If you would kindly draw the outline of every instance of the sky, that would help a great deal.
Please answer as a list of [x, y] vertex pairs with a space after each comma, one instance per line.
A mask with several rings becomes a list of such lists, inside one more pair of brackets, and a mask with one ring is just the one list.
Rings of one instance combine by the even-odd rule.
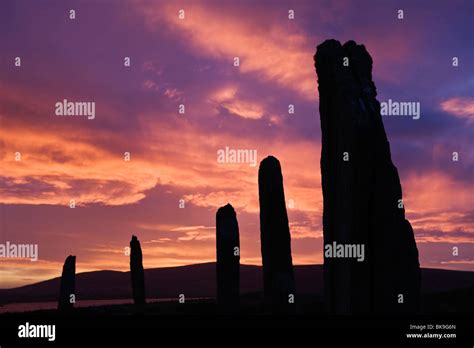
[[[60, 276], [63, 262], [69, 253], [77, 256], [76, 272], [104, 269], [127, 271], [130, 263], [125, 251], [133, 233], [141, 240], [145, 269], [215, 261], [215, 212], [228, 202], [236, 208], [240, 232], [241, 264], [261, 264], [258, 195], [258, 162], [271, 154], [281, 161], [290, 226], [294, 264], [322, 264], [322, 201], [320, 167], [321, 138], [317, 84], [313, 58], [317, 45], [327, 39], [352, 40], [365, 45], [374, 60], [373, 76], [380, 100], [420, 102], [421, 118], [384, 116], [383, 120], [402, 185], [406, 215], [414, 229], [422, 267], [468, 270], [474, 271], [474, 46], [472, 32], [474, 5], [473, 1], [323, 1], [319, 0], [279, 1], [111, 1], [8, 0], [0, 2], [0, 243], [38, 244], [39, 260], [0, 259], [0, 289], [18, 286]], [[95, 118], [55, 115], [55, 104], [64, 100], [95, 102]], [[217, 162], [217, 151], [224, 148], [257, 150], [257, 165]], [[289, 104], [294, 105], [294, 114], [287, 113]], [[130, 162], [124, 159], [124, 152], [130, 153]], [[124, 64], [125, 57], [130, 57], [130, 67]], [[453, 152], [458, 152], [458, 160], [453, 162]], [[21, 66], [15, 66], [16, 58], [21, 58]], [[453, 66], [453, 57], [457, 57], [458, 66]], [[291, 9], [295, 19], [287, 18]], [[77, 206], [70, 208], [71, 198]]]

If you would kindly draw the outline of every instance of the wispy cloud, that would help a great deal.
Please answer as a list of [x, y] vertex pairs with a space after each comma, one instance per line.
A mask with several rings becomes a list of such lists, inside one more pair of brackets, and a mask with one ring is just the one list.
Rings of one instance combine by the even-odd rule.
[[440, 106], [442, 110], [454, 116], [465, 119], [470, 123], [474, 122], [474, 98], [462, 97], [454, 97], [441, 102]]
[[260, 103], [244, 100], [242, 98], [238, 98], [237, 93], [237, 87], [227, 86], [215, 92], [210, 96], [209, 101], [216, 109], [223, 108], [227, 110], [231, 114], [241, 117], [245, 119], [261, 119], [265, 113], [264, 106]]
[[[142, 14], [149, 29], [154, 32], [161, 30], [163, 23], [167, 26], [168, 30], [178, 35], [186, 43], [186, 47], [199, 56], [203, 55], [226, 62], [231, 66], [235, 57], [240, 59], [239, 71], [245, 74], [253, 74], [258, 77], [274, 82], [283, 87], [295, 91], [308, 100], [316, 100], [315, 79], [312, 56], [314, 49], [314, 44], [307, 36], [291, 31], [284, 24], [266, 23], [270, 26], [262, 31], [262, 25], [257, 25], [251, 21], [243, 21], [237, 16], [217, 10], [215, 6], [205, 6], [201, 4], [188, 2], [185, 6], [185, 19], [179, 19], [177, 6], [169, 3], [160, 3], [144, 1], [135, 1], [134, 6], [137, 11]], [[281, 20], [285, 19], [284, 13]]]

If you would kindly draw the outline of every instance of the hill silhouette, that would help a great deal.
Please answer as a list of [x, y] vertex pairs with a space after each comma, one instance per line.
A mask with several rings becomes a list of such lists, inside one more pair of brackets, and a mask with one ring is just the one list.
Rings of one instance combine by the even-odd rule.
[[[184, 266], [149, 269], [145, 269], [147, 298], [176, 298], [181, 293], [186, 294], [186, 298], [215, 297], [216, 293], [215, 277], [216, 263], [204, 263]], [[132, 299], [132, 292], [130, 281], [130, 272], [110, 271], [104, 270], [91, 272], [77, 273], [76, 278], [76, 299], [81, 300], [122, 299]], [[467, 289], [474, 289], [474, 272], [433, 269], [422, 269], [422, 292], [426, 294], [433, 293], [443, 293]], [[12, 289], [0, 289], [0, 304], [30, 302], [56, 301], [58, 297], [60, 277]], [[323, 297], [323, 265], [294, 265], [295, 280], [299, 285], [297, 295], [311, 295], [318, 299]], [[262, 267], [253, 265], [240, 265], [240, 290], [242, 296], [263, 292]]]

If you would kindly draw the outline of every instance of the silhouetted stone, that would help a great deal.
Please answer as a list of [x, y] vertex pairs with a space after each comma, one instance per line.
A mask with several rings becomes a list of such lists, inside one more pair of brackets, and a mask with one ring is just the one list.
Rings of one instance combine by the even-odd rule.
[[[315, 61], [319, 87], [319, 101], [322, 135], [321, 169], [324, 204], [323, 223], [325, 245], [335, 242], [343, 244], [365, 244], [365, 260], [359, 263], [354, 259], [324, 258], [324, 280], [326, 309], [331, 313], [343, 314], [358, 313], [408, 313], [417, 311], [419, 307], [420, 275], [417, 249], [412, 229], [405, 217], [404, 207], [398, 208], [402, 194], [398, 172], [391, 160], [390, 149], [380, 113], [380, 105], [376, 98], [377, 93], [372, 77], [372, 60], [364, 46], [351, 41], [342, 46], [338, 41], [328, 40], [318, 46]], [[404, 304], [398, 303], [400, 293], [404, 296]], [[349, 66], [344, 66], [344, 57], [348, 58]]]
[[240, 252], [239, 229], [235, 211], [231, 205], [228, 204], [223, 207], [219, 208], [216, 214], [216, 254], [217, 258], [216, 269], [217, 293], [217, 302], [221, 311], [228, 312], [238, 311], [240, 290]]
[[68, 311], [72, 309], [74, 305], [75, 299], [75, 265], [76, 257], [71, 255], [66, 258], [63, 268], [60, 284], [60, 292], [58, 304], [58, 309], [62, 311]]
[[295, 287], [291, 251], [291, 241], [283, 185], [283, 179], [279, 162], [274, 156], [270, 156], [261, 161], [258, 174], [260, 213], [261, 246], [264, 280], [264, 285], [265, 305], [275, 311], [287, 311], [293, 309], [295, 304], [289, 303], [290, 295], [295, 296]]
[[145, 303], [144, 273], [142, 259], [142, 253], [140, 243], [136, 236], [132, 236], [132, 240], [130, 242], [130, 269], [132, 288], [134, 303], [137, 305], [144, 305]]

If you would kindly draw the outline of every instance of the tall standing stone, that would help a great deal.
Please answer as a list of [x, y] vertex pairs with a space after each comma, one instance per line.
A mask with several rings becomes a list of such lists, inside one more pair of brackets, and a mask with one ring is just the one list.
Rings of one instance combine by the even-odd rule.
[[144, 274], [142, 252], [141, 248], [140, 243], [136, 236], [132, 236], [132, 240], [130, 242], [130, 269], [132, 288], [134, 303], [137, 305], [145, 305], [145, 295]]
[[264, 280], [264, 289], [265, 303], [267, 307], [271, 307], [273, 311], [287, 311], [294, 306], [295, 287], [291, 251], [291, 241], [283, 184], [283, 180], [280, 163], [275, 157], [270, 156], [261, 161], [258, 174], [259, 192], [260, 214], [261, 246]]
[[419, 306], [420, 274], [417, 249], [411, 224], [405, 219], [401, 187], [397, 169], [392, 162], [389, 143], [384, 129], [375, 85], [372, 79], [372, 60], [364, 46], [351, 41], [342, 46], [338, 41], [328, 40], [318, 46], [315, 58], [315, 63], [319, 87], [319, 102], [322, 136], [321, 170], [324, 205], [323, 216], [324, 244], [329, 246], [334, 242], [341, 244], [360, 244], [365, 246], [365, 258], [363, 262], [348, 258], [324, 258], [324, 280], [326, 309], [329, 313], [342, 314], [385, 313], [412, 313], [417, 311]]
[[58, 309], [62, 311], [68, 311], [73, 309], [75, 301], [75, 262], [77, 257], [70, 255], [66, 258], [64, 265], [60, 282], [60, 292], [58, 304]]
[[240, 291], [240, 252], [239, 229], [235, 211], [231, 205], [228, 204], [218, 209], [216, 216], [216, 254], [217, 258], [216, 269], [217, 293], [217, 302], [220, 309], [225, 312], [233, 312], [238, 311]]

